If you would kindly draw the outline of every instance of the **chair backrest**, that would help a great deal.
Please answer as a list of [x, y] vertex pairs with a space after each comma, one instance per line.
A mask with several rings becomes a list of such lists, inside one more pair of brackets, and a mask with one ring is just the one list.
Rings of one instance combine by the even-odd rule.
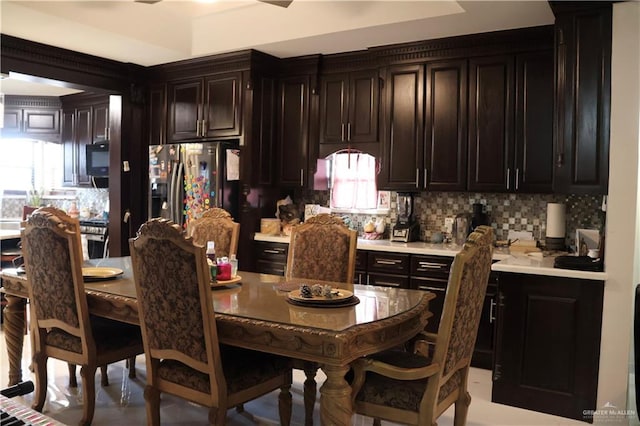
[[447, 385], [447, 382], [462, 384], [466, 382], [469, 367], [474, 348], [492, 262], [493, 246], [493, 229], [489, 226], [478, 226], [468, 237], [461, 250], [456, 256], [451, 267], [444, 305], [436, 340], [433, 362], [439, 364], [441, 368], [439, 380], [430, 380], [423, 402], [428, 400], [435, 401], [435, 394], [441, 400], [445, 398], [447, 393], [456, 390], [456, 386]]
[[219, 208], [212, 208], [204, 211], [200, 218], [190, 221], [187, 227], [187, 234], [192, 237], [194, 242], [206, 247], [208, 241], [215, 241], [216, 256], [221, 257], [225, 256], [229, 257], [233, 254], [237, 254], [240, 224], [233, 221], [232, 217], [226, 210]]
[[30, 282], [29, 293], [33, 311], [35, 315], [34, 321], [38, 331], [35, 335], [36, 345], [44, 344], [44, 337], [47, 329], [59, 329], [78, 339], [74, 352], [78, 352], [81, 360], [96, 352], [89, 320], [88, 310], [82, 274], [82, 265], [83, 261], [78, 220], [71, 217], [59, 209], [48, 207], [35, 210], [23, 224], [21, 235], [26, 272]]
[[288, 253], [287, 266], [285, 276], [289, 278], [300, 278], [353, 283], [355, 274], [355, 263], [357, 240], [357, 232], [348, 228], [340, 218], [327, 214], [320, 214], [309, 219], [303, 223], [292, 228]]
[[148, 221], [141, 226], [136, 237], [129, 240], [146, 361], [149, 385], [156, 386], [157, 370], [160, 360], [175, 360], [208, 376], [211, 389], [202, 392], [211, 394], [214, 399], [227, 388], [221, 366], [210, 284], [210, 275], [204, 247], [194, 244], [192, 238], [185, 235], [177, 224], [165, 219], [156, 218]]

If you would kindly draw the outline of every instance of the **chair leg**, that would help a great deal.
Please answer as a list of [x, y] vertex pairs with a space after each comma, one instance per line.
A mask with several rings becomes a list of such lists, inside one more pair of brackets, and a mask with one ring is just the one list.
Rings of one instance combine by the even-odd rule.
[[36, 354], [33, 358], [32, 366], [35, 368], [36, 380], [35, 393], [32, 405], [32, 408], [37, 411], [41, 412], [43, 408], [47, 392], [47, 383], [48, 379], [47, 374], [47, 356], [42, 354]]
[[455, 403], [454, 422], [454, 426], [462, 426], [466, 425], [468, 410], [471, 400], [470, 394], [466, 390], [459, 397]]
[[136, 378], [136, 374], [135, 363], [136, 358], [135, 356], [126, 360], [126, 364], [128, 368], [129, 372], [128, 377], [132, 379]]
[[105, 387], [109, 385], [109, 383], [107, 371], [107, 365], [102, 365], [104, 366], [100, 366], [101, 376], [101, 386]]
[[76, 370], [76, 365], [71, 363], [68, 363], [69, 381], [69, 387], [71, 388], [75, 388], [79, 385], [77, 383]]
[[146, 401], [146, 408], [147, 426], [160, 426], [160, 393], [157, 389], [147, 385], [144, 391], [144, 397]]
[[304, 371], [306, 378], [304, 385], [304, 389], [303, 393], [304, 397], [305, 417], [305, 426], [309, 426], [313, 425], [313, 415], [316, 398], [317, 389], [317, 385], [315, 378], [317, 372], [318, 366], [316, 363], [304, 361]]
[[374, 418], [373, 422], [373, 426], [381, 426], [381, 420], [378, 418]]
[[226, 426], [226, 410], [218, 407], [210, 407], [209, 412], [209, 424], [215, 426]]
[[95, 389], [95, 382], [96, 366], [83, 365], [80, 370], [80, 374], [82, 379], [83, 401], [84, 399], [83, 408], [83, 415], [80, 424], [88, 426], [91, 424], [94, 415], [95, 407], [95, 400], [96, 396]]
[[289, 426], [291, 422], [292, 412], [292, 395], [290, 391], [291, 387], [290, 383], [285, 385], [280, 388], [279, 401], [279, 408], [280, 424], [283, 426]]

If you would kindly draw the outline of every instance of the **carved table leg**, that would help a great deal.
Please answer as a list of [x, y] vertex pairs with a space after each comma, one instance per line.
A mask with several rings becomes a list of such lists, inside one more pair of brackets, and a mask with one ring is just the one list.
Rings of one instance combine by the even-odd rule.
[[327, 377], [320, 389], [321, 396], [320, 399], [320, 416], [322, 425], [341, 426], [347, 426], [351, 425], [352, 414], [351, 393], [351, 388], [344, 378], [345, 374], [349, 371], [349, 366], [339, 366], [323, 365], [322, 368]]
[[8, 355], [9, 369], [9, 381], [8, 386], [14, 385], [22, 381], [22, 373], [21, 366], [25, 325], [25, 313], [26, 299], [6, 294], [7, 304], [4, 311], [4, 330]]

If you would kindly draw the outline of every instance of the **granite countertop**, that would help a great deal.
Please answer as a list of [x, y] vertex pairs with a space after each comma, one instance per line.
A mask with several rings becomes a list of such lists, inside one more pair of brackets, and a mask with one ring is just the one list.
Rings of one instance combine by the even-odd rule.
[[[517, 253], [512, 255], [508, 249], [494, 248], [493, 259], [497, 261], [492, 265], [492, 271], [530, 274], [561, 277], [597, 280], [602, 281], [607, 279], [607, 272], [594, 272], [554, 268], [554, 256], [540, 257]], [[380, 251], [414, 254], [448, 256], [454, 257], [461, 247], [454, 244], [436, 244], [417, 241], [409, 243], [395, 242], [388, 240], [369, 240], [358, 238], [357, 248], [361, 250]], [[260, 241], [282, 243], [289, 244], [289, 236], [281, 235], [271, 235], [259, 233], [255, 233], [254, 239]]]

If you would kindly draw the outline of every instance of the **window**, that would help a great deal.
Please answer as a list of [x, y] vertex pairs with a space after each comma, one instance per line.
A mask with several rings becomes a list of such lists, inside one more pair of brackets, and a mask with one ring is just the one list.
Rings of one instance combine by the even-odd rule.
[[26, 191], [34, 189], [39, 191], [61, 186], [62, 182], [63, 153], [61, 144], [27, 139], [0, 139], [0, 190], [22, 190]]
[[339, 152], [331, 155], [331, 182], [330, 207], [338, 209], [376, 209], [377, 205], [376, 170], [376, 162], [375, 157], [365, 153], [350, 151], [352, 152]]

